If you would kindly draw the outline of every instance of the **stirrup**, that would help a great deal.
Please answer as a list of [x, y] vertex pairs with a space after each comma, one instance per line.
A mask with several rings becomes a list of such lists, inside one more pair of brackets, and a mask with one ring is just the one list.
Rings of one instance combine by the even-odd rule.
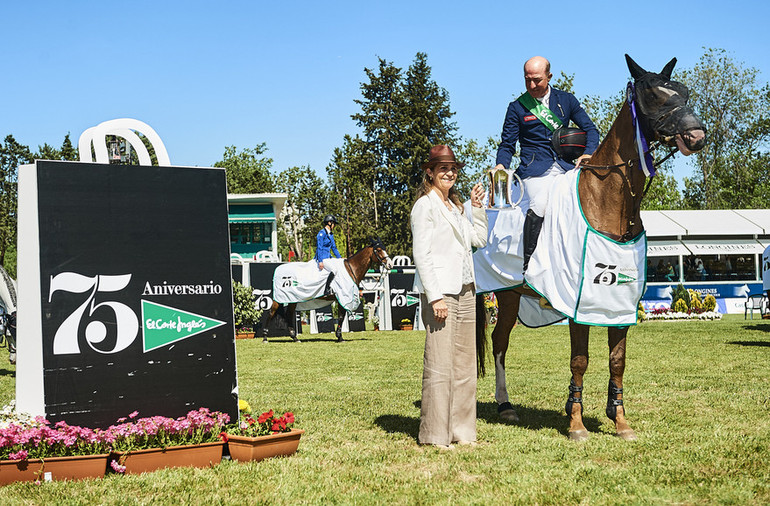
[[[623, 388], [618, 388], [611, 379], [608, 386], [608, 398], [606, 410], [606, 414], [612, 421], [616, 421], [617, 411], [617, 406], [624, 406], [623, 399], [617, 399], [616, 396], [623, 394]], [[624, 410], [625, 413], [625, 407]]]
[[565, 410], [567, 415], [571, 417], [572, 411], [573, 403], [577, 403], [580, 404], [581, 410], [581, 416], [583, 412], [582, 395], [581, 393], [581, 397], [576, 397], [572, 394], [579, 393], [583, 392], [583, 387], [578, 387], [575, 383], [572, 377], [570, 381], [569, 390], [570, 394], [567, 401], [565, 405]]

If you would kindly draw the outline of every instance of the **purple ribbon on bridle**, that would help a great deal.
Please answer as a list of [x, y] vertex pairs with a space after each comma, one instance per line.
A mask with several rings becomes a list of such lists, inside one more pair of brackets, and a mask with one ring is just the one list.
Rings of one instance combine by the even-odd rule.
[[630, 107], [633, 125], [635, 133], [635, 139], [640, 162], [640, 167], [647, 177], [653, 177], [655, 174], [655, 169], [647, 141], [641, 130], [638, 119], [635, 102], [636, 100], [635, 88], [633, 82], [629, 82], [627, 88], [627, 100]]

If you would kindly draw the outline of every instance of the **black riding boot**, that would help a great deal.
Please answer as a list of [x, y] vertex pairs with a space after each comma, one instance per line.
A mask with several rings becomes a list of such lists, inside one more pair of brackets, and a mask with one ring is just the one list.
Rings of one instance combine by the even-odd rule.
[[537, 244], [538, 237], [540, 233], [544, 218], [539, 216], [532, 210], [528, 210], [523, 227], [523, 256], [524, 260], [523, 267], [524, 272], [526, 272], [530, 258], [534, 251]]

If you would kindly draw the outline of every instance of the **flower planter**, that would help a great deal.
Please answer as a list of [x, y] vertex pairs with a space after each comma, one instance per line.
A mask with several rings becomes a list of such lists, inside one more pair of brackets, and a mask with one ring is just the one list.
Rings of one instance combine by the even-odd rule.
[[409, 331], [413, 330], [413, 325], [408, 325], [402, 324], [400, 327], [401, 330], [409, 330]]
[[253, 339], [255, 335], [255, 332], [251, 331], [252, 332], [237, 332], [236, 335], [236, 339]]
[[227, 442], [231, 458], [238, 461], [259, 461], [271, 457], [291, 455], [297, 451], [301, 436], [305, 430], [297, 429], [293, 429], [289, 432], [287, 432], [255, 437], [251, 437], [227, 434], [228, 441]]
[[138, 474], [144, 472], [149, 472], [164, 468], [183, 467], [211, 467], [221, 462], [224, 442], [211, 442], [194, 445], [173, 446], [164, 448], [143, 449], [126, 452], [115, 452], [111, 453], [111, 459], [116, 461], [121, 465], [125, 466], [125, 474]]
[[0, 486], [19, 481], [78, 480], [88, 478], [104, 477], [106, 471], [109, 454], [99, 454], [97, 455], [84, 455], [60, 457], [51, 457], [43, 459], [13, 460], [6, 460], [0, 461]]

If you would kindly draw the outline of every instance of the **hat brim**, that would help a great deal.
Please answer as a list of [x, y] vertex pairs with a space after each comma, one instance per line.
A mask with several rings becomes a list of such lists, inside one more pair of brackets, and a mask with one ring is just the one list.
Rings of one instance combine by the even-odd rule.
[[459, 169], [463, 168], [466, 164], [461, 162], [451, 161], [430, 161], [422, 164], [422, 170], [432, 167], [436, 165], [440, 165], [444, 164], [448, 165], [450, 164], [455, 166]]

